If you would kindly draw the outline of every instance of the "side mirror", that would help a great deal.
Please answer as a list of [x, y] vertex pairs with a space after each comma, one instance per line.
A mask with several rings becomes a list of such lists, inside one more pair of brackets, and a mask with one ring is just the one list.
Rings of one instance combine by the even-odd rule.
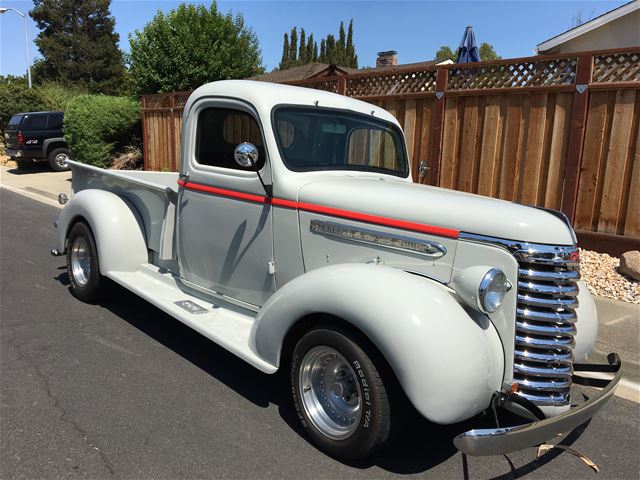
[[236, 147], [234, 151], [234, 156], [235, 160], [241, 167], [246, 168], [256, 165], [259, 157], [258, 151], [256, 147], [252, 144], [248, 142], [243, 142]]

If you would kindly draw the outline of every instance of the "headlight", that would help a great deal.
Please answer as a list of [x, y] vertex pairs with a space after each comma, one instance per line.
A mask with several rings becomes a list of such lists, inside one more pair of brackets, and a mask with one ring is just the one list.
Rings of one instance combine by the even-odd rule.
[[512, 286], [503, 271], [497, 268], [492, 268], [485, 274], [480, 283], [478, 290], [478, 306], [484, 313], [492, 313], [499, 309], [503, 302], [505, 296]]

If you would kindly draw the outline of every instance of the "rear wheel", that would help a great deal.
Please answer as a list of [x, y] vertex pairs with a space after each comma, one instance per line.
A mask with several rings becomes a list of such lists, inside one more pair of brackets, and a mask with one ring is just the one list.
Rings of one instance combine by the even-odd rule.
[[66, 171], [70, 169], [69, 165], [67, 163], [68, 160], [70, 160], [70, 151], [65, 148], [56, 148], [49, 153], [48, 157], [48, 161], [51, 168], [55, 171]]
[[94, 302], [99, 299], [105, 282], [105, 278], [101, 276], [99, 271], [97, 251], [95, 241], [91, 230], [87, 224], [83, 222], [78, 222], [72, 228], [68, 236], [67, 251], [67, 270], [70, 282], [70, 289], [72, 294], [77, 298], [85, 302]]
[[348, 460], [359, 460], [370, 456], [390, 441], [392, 428], [391, 382], [385, 382], [373, 359], [373, 352], [360, 346], [345, 333], [326, 328], [318, 328], [305, 333], [294, 348], [291, 367], [291, 379], [294, 404], [302, 424], [312, 441], [322, 450], [335, 457]]

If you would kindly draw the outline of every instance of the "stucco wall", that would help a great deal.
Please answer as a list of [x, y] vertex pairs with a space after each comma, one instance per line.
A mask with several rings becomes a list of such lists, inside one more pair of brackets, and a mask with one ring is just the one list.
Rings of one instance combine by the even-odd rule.
[[640, 46], [640, 10], [636, 10], [624, 16], [612, 21], [607, 24], [592, 30], [553, 48], [539, 53], [561, 53], [596, 50]]

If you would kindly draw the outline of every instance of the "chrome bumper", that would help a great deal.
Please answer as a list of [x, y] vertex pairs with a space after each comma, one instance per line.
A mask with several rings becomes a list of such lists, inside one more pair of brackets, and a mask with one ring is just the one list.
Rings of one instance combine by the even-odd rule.
[[608, 356], [609, 365], [574, 365], [574, 371], [597, 372], [616, 372], [615, 377], [611, 380], [600, 380], [574, 375], [573, 379], [574, 383], [600, 387], [605, 387], [600, 392], [581, 405], [577, 406], [558, 416], [537, 421], [527, 424], [512, 427], [502, 428], [470, 430], [454, 438], [454, 445], [463, 453], [475, 456], [497, 455], [511, 452], [538, 445], [547, 441], [560, 434], [568, 433], [594, 416], [601, 407], [610, 399], [622, 377], [621, 363], [617, 354], [611, 352]]

